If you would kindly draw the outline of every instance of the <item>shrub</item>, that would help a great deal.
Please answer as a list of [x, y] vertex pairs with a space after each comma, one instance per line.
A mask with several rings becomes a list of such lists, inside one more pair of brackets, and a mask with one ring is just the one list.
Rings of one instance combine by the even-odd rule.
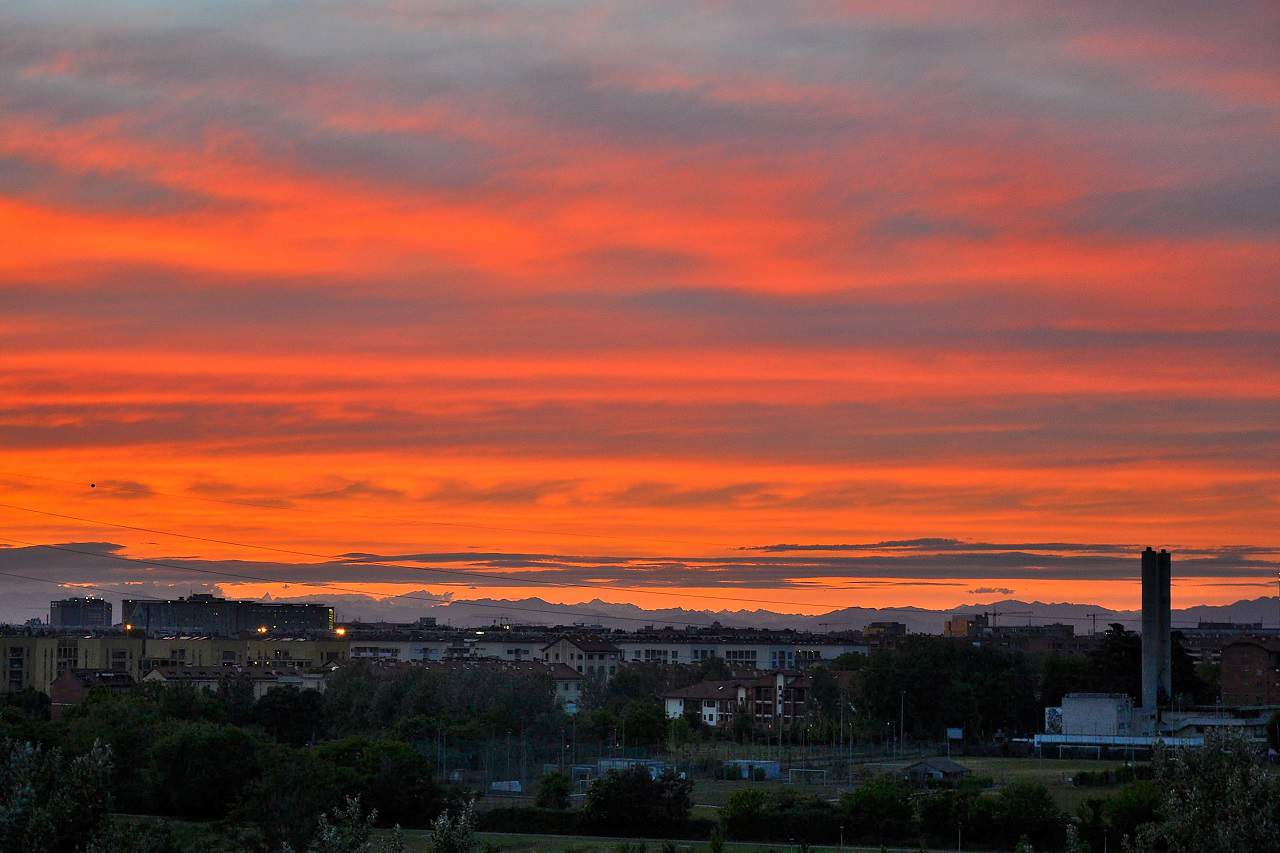
[[906, 783], [895, 777], [883, 775], [841, 796], [840, 810], [849, 820], [853, 837], [880, 842], [905, 839], [911, 835], [913, 811], [910, 799], [911, 791]]

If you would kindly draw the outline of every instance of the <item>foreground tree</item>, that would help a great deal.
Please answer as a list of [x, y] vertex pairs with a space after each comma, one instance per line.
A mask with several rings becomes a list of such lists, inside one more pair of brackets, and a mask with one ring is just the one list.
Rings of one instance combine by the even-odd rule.
[[473, 803], [468, 800], [457, 813], [444, 812], [437, 817], [431, 826], [431, 853], [471, 853], [474, 845], [475, 818]]
[[1157, 750], [1153, 762], [1156, 785], [1163, 793], [1155, 822], [1140, 827], [1132, 848], [1139, 853], [1235, 853], [1243, 850], [1252, 853], [1280, 853], [1280, 780], [1266, 771], [1255, 748], [1241, 736], [1208, 734], [1202, 749]]
[[[349, 797], [343, 807], [336, 808], [329, 814], [320, 814], [315, 837], [306, 849], [306, 853], [404, 853], [406, 846], [398, 827], [394, 828], [386, 837], [379, 839], [374, 837], [374, 829], [377, 817], [376, 810], [364, 813], [358, 797]], [[293, 853], [293, 848], [286, 843], [281, 849], [281, 853]]]
[[58, 749], [44, 750], [29, 743], [6, 741], [0, 749], [0, 850], [33, 853], [78, 853], [87, 849], [109, 829], [109, 782], [111, 775], [110, 749], [97, 743], [85, 754], [70, 760]]

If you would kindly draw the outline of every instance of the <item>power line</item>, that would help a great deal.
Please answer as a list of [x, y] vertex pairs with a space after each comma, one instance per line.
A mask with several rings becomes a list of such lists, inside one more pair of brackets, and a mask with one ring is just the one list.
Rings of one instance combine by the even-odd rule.
[[0, 576], [8, 577], [42, 583], [52, 584], [59, 587], [77, 590], [90, 590], [104, 594], [121, 596], [123, 598], [127, 593], [85, 583], [73, 582], [64, 582], [10, 572], [0, 571]]
[[[320, 509], [224, 498], [156, 491], [146, 487], [113, 484], [104, 487], [104, 491], [121, 492], [147, 497], [155, 496], [260, 509], [307, 513], [339, 518], [358, 518], [377, 521], [391, 520], [428, 526], [499, 532], [630, 542], [636, 541], [734, 549], [738, 545], [691, 540], [636, 536], [624, 536], [576, 531], [561, 531], [430, 520], [401, 516], [395, 517], [348, 512], [333, 512]], [[22, 479], [43, 481], [84, 487], [86, 482], [0, 470], [0, 475]], [[96, 483], [91, 483], [90, 488], [97, 488]]]

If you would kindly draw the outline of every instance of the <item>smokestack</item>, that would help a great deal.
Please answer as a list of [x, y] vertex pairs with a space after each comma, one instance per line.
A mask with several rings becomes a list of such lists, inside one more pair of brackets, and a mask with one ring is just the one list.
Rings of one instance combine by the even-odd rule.
[[1162, 670], [1161, 685], [1165, 699], [1171, 702], [1173, 698], [1172, 681], [1171, 599], [1171, 554], [1163, 548], [1158, 554], [1160, 601], [1160, 633], [1162, 648]]
[[1148, 546], [1141, 554], [1142, 606], [1142, 707], [1153, 713], [1161, 700], [1167, 701], [1171, 696], [1171, 595], [1171, 555], [1166, 551], [1156, 552]]

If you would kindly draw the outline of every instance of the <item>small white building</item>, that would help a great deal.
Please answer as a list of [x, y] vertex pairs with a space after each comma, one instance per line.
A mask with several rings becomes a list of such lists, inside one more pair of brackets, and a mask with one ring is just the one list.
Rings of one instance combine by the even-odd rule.
[[746, 711], [748, 695], [747, 686], [740, 680], [724, 681], [705, 681], [674, 690], [664, 695], [666, 716], [670, 719], [676, 719], [696, 712], [703, 723], [714, 728], [729, 724], [735, 714]]
[[1115, 693], [1069, 693], [1062, 698], [1061, 733], [1065, 735], [1116, 736], [1136, 735], [1133, 699], [1127, 694]]
[[547, 664], [555, 686], [555, 694], [558, 701], [568, 714], [576, 714], [581, 700], [583, 676], [575, 670], [563, 663]]

